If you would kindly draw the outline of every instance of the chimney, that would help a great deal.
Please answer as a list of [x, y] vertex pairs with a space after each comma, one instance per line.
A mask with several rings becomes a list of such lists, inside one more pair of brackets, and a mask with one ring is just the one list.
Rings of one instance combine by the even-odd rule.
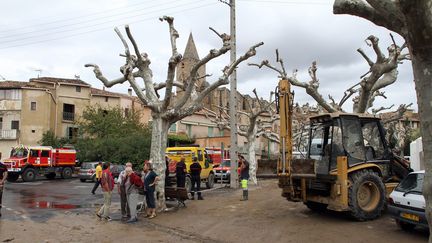
[[131, 96], [132, 96], [132, 89], [130, 88], [128, 88], [128, 95]]
[[103, 91], [105, 91], [105, 86], [103, 86]]

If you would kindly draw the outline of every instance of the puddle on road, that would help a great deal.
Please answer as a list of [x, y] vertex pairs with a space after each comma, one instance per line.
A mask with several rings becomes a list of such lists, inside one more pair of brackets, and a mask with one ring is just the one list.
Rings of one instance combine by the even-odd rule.
[[28, 208], [35, 209], [62, 209], [66, 210], [69, 209], [88, 208], [93, 208], [102, 206], [103, 205], [99, 203], [91, 204], [72, 204], [55, 202], [45, 201], [35, 201], [30, 203], [26, 203]]

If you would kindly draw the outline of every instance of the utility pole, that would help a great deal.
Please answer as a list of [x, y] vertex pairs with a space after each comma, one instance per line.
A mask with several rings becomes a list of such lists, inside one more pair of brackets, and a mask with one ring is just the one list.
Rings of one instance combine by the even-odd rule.
[[[229, 112], [230, 118], [230, 124], [231, 132], [230, 136], [231, 140], [230, 153], [230, 159], [231, 163], [230, 170], [230, 184], [231, 188], [238, 188], [238, 176], [237, 172], [238, 162], [237, 164], [238, 159], [237, 152], [238, 152], [237, 119], [237, 87], [236, 70], [234, 70], [230, 77], [230, 108]], [[230, 59], [231, 63], [235, 62], [236, 58], [236, 30], [235, 7], [235, 0], [230, 0], [230, 30], [231, 42]]]
[[[238, 150], [237, 113], [237, 89], [236, 70], [234, 70], [230, 76], [230, 96], [229, 101], [230, 131], [230, 181], [230, 188], [238, 188], [238, 176], [237, 172], [238, 166], [238, 158], [237, 154]], [[231, 63], [235, 62], [236, 58], [236, 30], [235, 7], [235, 0], [230, 0], [229, 3], [224, 0], [218, 0], [221, 2], [229, 6], [230, 8], [230, 34], [231, 40], [230, 61]]]

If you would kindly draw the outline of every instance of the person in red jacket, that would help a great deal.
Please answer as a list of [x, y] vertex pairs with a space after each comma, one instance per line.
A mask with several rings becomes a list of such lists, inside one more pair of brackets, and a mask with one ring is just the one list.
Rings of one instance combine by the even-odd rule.
[[110, 171], [110, 163], [108, 162], [103, 165], [103, 170], [101, 180], [101, 186], [103, 191], [104, 203], [97, 214], [98, 217], [105, 220], [110, 221], [111, 219], [109, 216], [109, 212], [111, 204], [112, 190], [113, 192], [114, 186], [114, 180], [112, 175]]
[[129, 208], [130, 214], [130, 219], [126, 222], [129, 223], [133, 223], [137, 221], [138, 221], [137, 214], [137, 207], [139, 194], [138, 189], [139, 187], [143, 187], [143, 181], [142, 181], [140, 176], [139, 176], [133, 171], [131, 167], [126, 167], [125, 172], [126, 176], [125, 181], [125, 186], [127, 198], [127, 204]]

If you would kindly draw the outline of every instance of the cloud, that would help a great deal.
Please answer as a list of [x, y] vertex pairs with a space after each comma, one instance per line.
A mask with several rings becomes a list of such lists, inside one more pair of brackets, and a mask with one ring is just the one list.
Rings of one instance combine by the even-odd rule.
[[[42, 75], [71, 78], [77, 75], [95, 87], [102, 87], [101, 82], [96, 79], [91, 69], [82, 67], [87, 63], [97, 63], [109, 79], [120, 77], [119, 67], [124, 64], [124, 58], [119, 56], [125, 49], [113, 29], [117, 25], [124, 34], [123, 24], [129, 24], [141, 51], [149, 54], [155, 82], [165, 81], [168, 60], [171, 54], [168, 25], [159, 21], [157, 17], [171, 13], [175, 18], [175, 26], [180, 35], [177, 44], [178, 49], [182, 53], [185, 47], [189, 33], [193, 33], [200, 57], [205, 56], [211, 48], [221, 48], [221, 40], [207, 28], [212, 27], [221, 33], [230, 31], [228, 6], [217, 1], [173, 0], [146, 1], [130, 0], [59, 1], [49, 0], [39, 1], [26, 8], [21, 7], [29, 4], [27, 0], [6, 1], [2, 6], [2, 20], [0, 31], [3, 35], [0, 40], [0, 74], [8, 79], [19, 80], [27, 80], [38, 75], [33, 69], [42, 69]], [[284, 60], [289, 74], [294, 68], [299, 70], [298, 76], [300, 80], [309, 81], [307, 70], [313, 60], [318, 62], [318, 76], [321, 82], [320, 89], [325, 97], [330, 94], [339, 99], [346, 88], [359, 81], [359, 77], [368, 71], [368, 66], [356, 50], [360, 47], [373, 58], [374, 54], [364, 41], [367, 36], [373, 34], [379, 37], [383, 52], [392, 43], [388, 30], [376, 26], [365, 20], [351, 16], [332, 14], [332, 0], [316, 2], [287, 1], [285, 4], [274, 1], [237, 1], [237, 56], [241, 55], [252, 45], [263, 40], [264, 46], [258, 48], [257, 56], [247, 61], [258, 63], [265, 59], [274, 63], [276, 47]], [[268, 70], [259, 70], [244, 63], [238, 67], [238, 89], [249, 95], [254, 87], [262, 97], [268, 97], [269, 92], [274, 89], [278, 81], [277, 74]], [[377, 101], [377, 105], [407, 103], [416, 103], [415, 90], [413, 86], [410, 62], [400, 66], [398, 82], [385, 90], [389, 99]], [[207, 72], [214, 75], [207, 80], [212, 81], [221, 76], [221, 70], [230, 62], [229, 53], [210, 62], [206, 67]], [[298, 103], [314, 102], [301, 88], [294, 88]], [[18, 40], [13, 43], [1, 43], [14, 38], [18, 32], [28, 39]], [[111, 90], [125, 92], [129, 85], [115, 85]], [[5, 47], [23, 43], [28, 44], [11, 48]], [[397, 43], [402, 43], [402, 39], [395, 34]], [[22, 34], [25, 30], [34, 34]], [[35, 33], [41, 36], [31, 38]], [[57, 29], [49, 31], [50, 26]]]

